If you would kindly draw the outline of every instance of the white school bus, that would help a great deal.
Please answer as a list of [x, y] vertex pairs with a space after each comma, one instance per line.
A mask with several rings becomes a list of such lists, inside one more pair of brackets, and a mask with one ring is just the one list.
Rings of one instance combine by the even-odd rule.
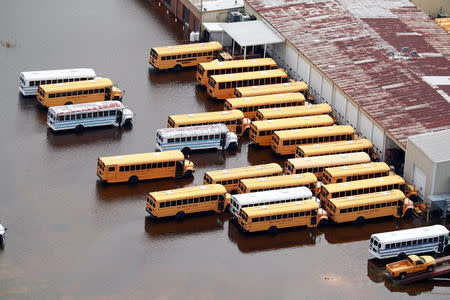
[[360, 152], [359, 153], [355, 153], [332, 155], [319, 156], [302, 158], [297, 158], [287, 159], [284, 172], [286, 174], [301, 174], [306, 172], [310, 172], [314, 173], [319, 180], [321, 180], [324, 172], [325, 168], [331, 167], [365, 163], [371, 163], [370, 157], [366, 154], [368, 153]]
[[390, 175], [390, 167], [386, 163], [382, 162], [372, 162], [365, 164], [356, 164], [348, 166], [344, 166], [327, 168], [324, 170], [322, 178], [322, 183], [325, 184], [339, 183], [343, 182], [359, 180], [381, 177]]
[[321, 115], [328, 114], [337, 124], [336, 118], [332, 112], [331, 106], [325, 103], [318, 104], [309, 104], [291, 107], [262, 108], [258, 109], [256, 113], [255, 120], [267, 120], [284, 118], [309, 116], [316, 115]]
[[230, 202], [230, 196], [222, 185], [216, 184], [209, 185], [204, 185], [154, 192], [148, 193], [146, 204], [146, 211], [153, 217], [157, 218], [174, 216], [178, 219], [182, 219], [187, 214], [210, 211], [214, 211], [220, 213], [224, 212]]
[[283, 69], [271, 69], [273, 70], [240, 73], [219, 75], [212, 75], [209, 80], [207, 89], [208, 95], [214, 99], [223, 99], [232, 98], [236, 87], [249, 86], [256, 85], [254, 86], [262, 85], [289, 82], [289, 77]]
[[[316, 116], [299, 117], [293, 118], [288, 118], [269, 120], [259, 121], [255, 121], [250, 124], [249, 136], [252, 142], [260, 146], [270, 146], [272, 141], [272, 136], [275, 131], [288, 130], [296, 130], [306, 128], [329, 126], [333, 125], [334, 121], [330, 116], [326, 115], [318, 115]], [[294, 151], [292, 154], [296, 152], [294, 147]]]
[[312, 173], [306, 173], [302, 174], [284, 175], [265, 177], [255, 178], [241, 179], [239, 182], [239, 186], [238, 193], [242, 194], [245, 193], [262, 192], [260, 191], [277, 190], [287, 188], [304, 186], [308, 187], [314, 194], [317, 181], [316, 176]]
[[238, 98], [241, 97], [250, 97], [263, 95], [285, 93], [302, 93], [306, 99], [310, 100], [307, 83], [303, 82], [290, 80], [288, 82], [271, 84], [259, 85], [236, 87], [234, 93], [234, 97]]
[[172, 150], [168, 151], [136, 154], [102, 157], [98, 158], [97, 167], [97, 175], [103, 183], [109, 183], [126, 182], [135, 183], [140, 180], [144, 180], [162, 178], [174, 178], [191, 177], [194, 172], [194, 164], [185, 158], [182, 152], [178, 150]]
[[277, 94], [258, 96], [253, 97], [233, 98], [227, 99], [224, 104], [224, 110], [226, 111], [236, 109], [241, 110], [244, 114], [245, 117], [251, 120], [255, 119], [256, 114], [259, 109], [264, 108], [273, 108], [277, 107], [288, 108], [292, 108], [304, 105], [305, 99], [303, 95], [299, 93], [285, 93], [283, 94]]
[[221, 123], [226, 125], [230, 131], [234, 132], [236, 135], [241, 136], [243, 135], [245, 131], [249, 126], [250, 121], [244, 117], [244, 114], [239, 110], [232, 110], [230, 111], [219, 111], [196, 113], [189, 114], [173, 115], [169, 116], [167, 126], [169, 128], [183, 127], [187, 127], [203, 125], [211, 125]]
[[335, 141], [343, 141], [353, 139], [354, 135], [354, 128], [348, 125], [338, 125], [334, 126], [326, 126], [302, 129], [286, 130], [275, 131], [272, 136], [271, 147], [274, 153], [278, 155], [294, 155], [299, 146], [304, 146], [316, 143], [320, 143], [316, 145], [326, 144], [324, 142]]
[[231, 74], [245, 72], [261, 71], [273, 69], [277, 69], [278, 67], [276, 63], [273, 59], [269, 58], [260, 58], [256, 59], [235, 60], [227, 61], [221, 61], [215, 60], [211, 62], [205, 63], [200, 63], [197, 68], [196, 76], [197, 82], [204, 86], [207, 86], [210, 76], [215, 75]]
[[204, 174], [203, 184], [222, 184], [226, 188], [228, 192], [232, 194], [236, 194], [238, 190], [238, 184], [240, 179], [261, 177], [281, 175], [282, 169], [280, 165], [276, 163], [270, 163], [268, 164], [250, 166], [230, 169], [224, 170], [219, 170], [209, 171]]
[[329, 219], [335, 223], [352, 222], [354, 221], [360, 224], [368, 219], [392, 216], [399, 218], [405, 215], [408, 211], [412, 211], [414, 208], [413, 202], [409, 199], [405, 197], [404, 193], [400, 190], [394, 189], [394, 190], [351, 196], [330, 199], [327, 203], [326, 209]]
[[276, 233], [278, 229], [302, 226], [311, 227], [316, 227], [325, 220], [327, 220], [326, 212], [321, 208], [315, 200], [309, 199], [309, 200], [269, 205], [265, 206], [249, 207], [241, 209], [240, 215], [238, 221], [242, 229], [246, 232], [268, 231], [270, 233]]
[[218, 42], [214, 41], [213, 42], [199, 43], [179, 45], [159, 47], [152, 48], [149, 57], [149, 63], [157, 69], [174, 69], [175, 71], [179, 71], [184, 67], [196, 66], [200, 63], [209, 62], [217, 58], [219, 53], [222, 49], [222, 45]]
[[377, 152], [373, 149], [373, 144], [367, 139], [356, 138], [351, 140], [341, 140], [339, 141], [335, 139], [335, 141], [326, 142], [322, 143], [322, 142], [311, 144], [302, 144], [298, 146], [295, 152], [296, 157], [308, 157], [322, 155], [327, 155], [345, 153], [360, 152], [364, 152], [368, 153], [372, 160], [378, 160], [378, 156]]
[[108, 78], [97, 78], [92, 80], [63, 83], [40, 85], [38, 89], [37, 99], [40, 104], [46, 107], [66, 105], [113, 100], [121, 101], [123, 94], [121, 90]]

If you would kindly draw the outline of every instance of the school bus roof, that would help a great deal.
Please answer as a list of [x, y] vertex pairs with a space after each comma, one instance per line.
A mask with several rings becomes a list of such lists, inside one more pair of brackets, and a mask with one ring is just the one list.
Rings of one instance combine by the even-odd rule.
[[[303, 116], [323, 114], [328, 114], [332, 112], [331, 106], [325, 103], [320, 103], [322, 104], [306, 105], [290, 107], [268, 108], [259, 109], [259, 111], [263, 116], [265, 118], [281, 118], [286, 115], [291, 116]], [[238, 99], [240, 98], [235, 98]]]
[[228, 111], [219, 111], [207, 112], [188, 114], [172, 115], [168, 117], [178, 124], [189, 124], [195, 122], [195, 123], [204, 122], [216, 122], [219, 120], [232, 120], [243, 119], [245, 114], [240, 110], [232, 110]]
[[352, 176], [363, 174], [378, 172], [385, 172], [390, 171], [390, 167], [386, 163], [382, 162], [373, 162], [369, 163], [361, 164], [356, 164], [348, 166], [343, 166], [326, 168], [325, 171], [333, 177]]
[[257, 59], [234, 60], [230, 61], [223, 61], [215, 60], [211, 62], [205, 63], [201, 63], [199, 64], [203, 69], [207, 71], [212, 70], [232, 68], [246, 67], [250, 66], [271, 65], [277, 65], [275, 61], [271, 58], [259, 58]]
[[226, 190], [224, 186], [219, 184], [210, 184], [208, 185], [204, 185], [188, 187], [161, 191], [153, 192], [149, 192], [148, 196], [156, 200], [157, 202], [171, 200], [184, 199], [219, 194], [225, 194]]
[[317, 177], [312, 173], [306, 172], [308, 173], [289, 175], [285, 175], [273, 176], [256, 178], [240, 179], [241, 183], [248, 189], [259, 187], [257, 188], [265, 188], [270, 187], [277, 186], [281, 184], [302, 184], [317, 183]]
[[231, 106], [232, 108], [252, 106], [277, 103], [283, 103], [291, 101], [301, 102], [305, 102], [305, 97], [300, 93], [284, 93], [280, 94], [273, 94], [257, 96], [249, 97], [231, 98], [226, 100]]
[[338, 183], [323, 185], [323, 189], [324, 188], [331, 194], [335, 192], [347, 191], [357, 189], [362, 189], [372, 187], [382, 186], [390, 184], [403, 184], [405, 183], [404, 179], [400, 176], [396, 175], [391, 175], [389, 176], [379, 177], [375, 178], [360, 180], [346, 182], [342, 183]]
[[262, 206], [241, 208], [241, 211], [245, 212], [249, 218], [253, 217], [287, 213], [299, 211], [306, 211], [320, 208], [318, 204], [315, 200], [311, 199], [301, 201], [275, 204]]
[[379, 192], [350, 196], [337, 198], [333, 198], [329, 200], [337, 208], [341, 208], [352, 207], [358, 205], [374, 204], [383, 202], [390, 201], [404, 200], [406, 197], [403, 192], [397, 189], [387, 191]]
[[94, 78], [96, 79], [82, 81], [78, 81], [52, 84], [40, 85], [40, 88], [46, 93], [51, 92], [55, 92], [68, 90], [89, 89], [99, 89], [114, 85], [110, 78]]
[[207, 51], [222, 50], [222, 45], [218, 42], [214, 41], [212, 42], [199, 43], [187, 44], [177, 45], [157, 47], [151, 48], [159, 55], [175, 55], [179, 53], [183, 53], [198, 52], [203, 51], [201, 50]]
[[215, 181], [219, 181], [224, 180], [230, 178], [236, 179], [255, 176], [268, 175], [276, 173], [281, 173], [282, 169], [280, 165], [276, 163], [270, 163], [266, 164], [251, 166], [236, 168], [224, 170], [219, 170], [209, 171], [204, 174], [207, 175]]
[[[258, 131], [271, 130], [281, 130], [285, 128], [299, 127], [322, 126], [329, 126], [334, 123], [333, 119], [328, 115], [317, 115], [313, 116], [298, 117], [288, 118], [284, 118], [269, 120], [254, 121], [251, 123], [251, 127]], [[288, 130], [293, 132], [299, 134], [294, 130]]]
[[216, 75], [211, 75], [211, 77], [216, 83], [221, 82], [230, 82], [242, 80], [253, 79], [261, 79], [275, 77], [279, 76], [282, 77], [289, 77], [283, 69], [273, 69], [271, 70], [247, 72], [246, 72], [230, 74]]
[[[313, 128], [309, 128], [289, 130], [278, 130], [273, 133], [281, 140], [285, 139], [308, 138], [318, 137], [322, 136], [345, 135], [354, 134], [354, 128], [348, 125], [337, 125], [333, 126], [325, 126]], [[328, 117], [330, 121], [332, 118], [328, 115], [320, 115], [316, 116], [310, 116], [309, 118], [314, 118], [321, 117], [321, 118]], [[284, 119], [275, 119], [274, 122], [278, 120], [286, 120]], [[301, 118], [306, 118], [304, 117], [298, 117], [294, 119]], [[266, 123], [271, 120], [267, 120]]]
[[177, 161], [184, 160], [184, 156], [182, 152], [178, 150], [170, 150], [168, 151], [155, 152], [147, 153], [133, 154], [113, 156], [107, 157], [100, 157], [99, 159], [106, 165], [124, 165], [128, 164], [149, 163], [171, 161]]
[[306, 156], [313, 156], [330, 153], [338, 153], [344, 151], [350, 151], [367, 149], [373, 147], [372, 143], [366, 139], [357, 139], [353, 140], [332, 142], [313, 144], [302, 145], [298, 146]]
[[300, 81], [290, 81], [292, 82], [273, 84], [256, 86], [244, 87], [238, 87], [235, 89], [244, 96], [248, 95], [248, 96], [261, 94], [262, 93], [277, 93], [294, 92], [303, 91], [308, 89], [307, 83]]
[[293, 165], [294, 169], [300, 169], [317, 167], [324, 166], [330, 166], [347, 165], [363, 163], [368, 163], [371, 161], [369, 155], [364, 152], [356, 152], [354, 153], [327, 155], [310, 157], [298, 158], [287, 159], [287, 163], [288, 162]]
[[121, 109], [125, 108], [121, 101], [101, 101], [97, 102], [92, 102], [77, 104], [48, 107], [48, 112], [53, 112], [57, 115], [70, 114], [74, 113], [89, 112], [97, 111], [102, 110]]

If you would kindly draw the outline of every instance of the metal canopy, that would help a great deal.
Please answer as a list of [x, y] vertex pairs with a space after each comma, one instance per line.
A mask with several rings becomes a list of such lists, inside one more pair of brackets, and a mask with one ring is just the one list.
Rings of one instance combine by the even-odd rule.
[[284, 43], [284, 38], [268, 25], [262, 21], [258, 20], [254, 21], [250, 21], [229, 23], [223, 23], [220, 25], [227, 34], [236, 42], [242, 47], [262, 45]]

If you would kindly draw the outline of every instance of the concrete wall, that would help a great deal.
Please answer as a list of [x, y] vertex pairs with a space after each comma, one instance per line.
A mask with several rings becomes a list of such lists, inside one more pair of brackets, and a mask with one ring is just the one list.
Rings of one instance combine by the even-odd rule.
[[405, 161], [405, 165], [404, 172], [403, 176], [408, 183], [413, 184], [413, 178], [416, 166], [424, 172], [426, 176], [426, 183], [424, 192], [424, 196], [423, 200], [428, 201], [427, 196], [432, 194], [432, 188], [434, 173], [434, 163], [417, 147], [412, 143], [408, 141], [406, 154]]
[[435, 182], [432, 192], [432, 194], [450, 194], [450, 161], [446, 161], [448, 162], [444, 162], [438, 163], [436, 167]]
[[429, 15], [434, 18], [436, 18], [439, 13], [443, 14], [450, 15], [450, 1], [448, 0], [411, 0], [412, 4], [413, 3], [420, 9]]

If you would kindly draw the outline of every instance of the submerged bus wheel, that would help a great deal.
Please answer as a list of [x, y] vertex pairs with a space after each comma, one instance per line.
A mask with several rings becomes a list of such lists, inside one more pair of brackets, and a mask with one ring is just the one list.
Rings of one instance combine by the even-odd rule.
[[76, 132], [80, 133], [84, 131], [84, 126], [82, 125], [77, 125], [75, 128]]
[[73, 103], [69, 101], [70, 102], [67, 102], [63, 105], [72, 105]]
[[278, 229], [276, 226], [271, 226], [268, 230], [268, 231], [270, 234], [274, 234], [277, 233]]
[[176, 217], [176, 220], [180, 220], [184, 219], [185, 213], [182, 211], [178, 212], [177, 213], [175, 217]]
[[173, 69], [175, 70], [173, 71], [178, 71], [176, 72], [181, 71], [181, 65], [177, 64], [178, 65], [175, 65]]
[[228, 149], [229, 150], [231, 150], [232, 151], [237, 149], [237, 143], [233, 142], [229, 144]]
[[184, 155], [186, 155], [190, 153], [191, 149], [189, 147], [185, 147], [181, 150]]
[[131, 176], [128, 180], [128, 181], [130, 184], [134, 184], [138, 182], [138, 177], [136, 176]]
[[188, 178], [193, 176], [193, 174], [192, 170], [187, 170], [185, 173], [184, 177]]
[[357, 218], [355, 222], [355, 223], [360, 225], [364, 223], [365, 219], [365, 218], [361, 216]]
[[133, 124], [132, 123], [131, 119], [126, 119], [124, 123], [124, 127], [132, 127]]
[[402, 260], [406, 258], [406, 254], [403, 252], [402, 252], [398, 254], [397, 258], [400, 260]]

